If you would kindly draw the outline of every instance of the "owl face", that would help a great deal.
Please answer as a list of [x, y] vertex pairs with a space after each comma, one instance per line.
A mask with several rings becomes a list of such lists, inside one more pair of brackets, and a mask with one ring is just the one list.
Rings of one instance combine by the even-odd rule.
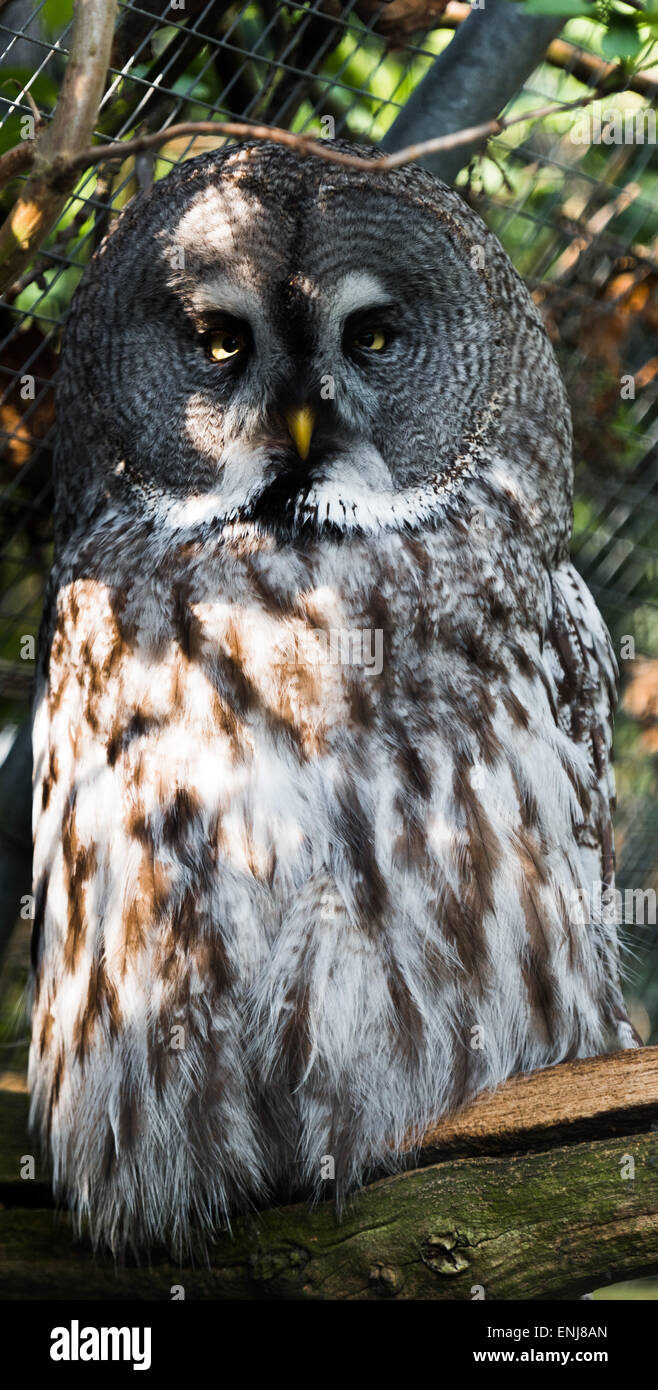
[[515, 335], [494, 263], [504, 254], [459, 197], [419, 170], [377, 173], [354, 171], [263, 144], [245, 146], [185, 164], [130, 208], [82, 284], [65, 356], [76, 382], [76, 399], [64, 413], [74, 418], [76, 457], [93, 435], [85, 467], [91, 492], [118, 494], [172, 529], [214, 521], [256, 521], [261, 527], [367, 529], [407, 522], [453, 488], [463, 466], [472, 463], [474, 440], [494, 427], [492, 401], [505, 390]]

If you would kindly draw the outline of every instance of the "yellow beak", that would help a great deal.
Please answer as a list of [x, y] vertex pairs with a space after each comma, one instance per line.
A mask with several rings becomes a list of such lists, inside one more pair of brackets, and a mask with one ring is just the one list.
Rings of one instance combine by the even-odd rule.
[[309, 452], [312, 435], [316, 419], [316, 414], [312, 407], [307, 404], [302, 407], [286, 411], [286, 419], [289, 431], [301, 459], [306, 460]]

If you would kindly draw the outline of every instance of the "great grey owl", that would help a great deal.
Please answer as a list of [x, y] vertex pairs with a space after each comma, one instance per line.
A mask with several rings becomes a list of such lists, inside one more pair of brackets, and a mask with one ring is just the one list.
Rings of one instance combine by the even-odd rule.
[[83, 276], [67, 330], [58, 395], [56, 550], [42, 631], [35, 711], [35, 896], [32, 1114], [51, 1152], [55, 1185], [103, 1242], [178, 1240], [220, 1227], [234, 1209], [294, 1194], [345, 1193], [374, 1171], [390, 1170], [433, 1120], [514, 1073], [634, 1042], [620, 990], [616, 931], [591, 902], [613, 874], [610, 749], [616, 661], [596, 606], [568, 559], [572, 473], [569, 410], [552, 350], [530, 297], [495, 238], [457, 194], [420, 169], [357, 171], [264, 143], [248, 143], [184, 163], [130, 206]]

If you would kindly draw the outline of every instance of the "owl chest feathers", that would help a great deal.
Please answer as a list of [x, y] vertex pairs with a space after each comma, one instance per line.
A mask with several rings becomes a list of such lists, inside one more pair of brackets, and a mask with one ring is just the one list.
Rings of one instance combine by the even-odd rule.
[[[588, 775], [551, 712], [550, 678], [542, 664], [537, 634], [496, 633], [491, 610], [446, 578], [431, 543], [396, 538], [392, 554], [374, 557], [357, 549], [349, 558], [330, 546], [319, 562], [293, 552], [274, 559], [246, 548], [230, 557], [187, 552], [175, 556], [168, 570], [111, 584], [79, 578], [62, 589], [51, 651], [49, 685], [34, 722], [41, 790], [36, 825], [38, 846], [60, 837], [63, 896], [79, 898], [75, 922], [102, 917], [106, 946], [125, 953], [127, 937], [143, 948], [165, 921], [175, 921], [181, 900], [219, 928], [240, 909], [264, 940], [276, 935], [296, 898], [324, 874], [350, 926], [367, 934], [408, 915], [431, 924], [448, 899], [467, 903], [480, 924], [506, 900], [505, 916], [520, 890], [519, 863], [524, 862], [554, 913], [551, 873], [565, 877], [565, 829], [581, 816], [577, 783]], [[76, 862], [83, 848], [94, 873], [94, 890]]]

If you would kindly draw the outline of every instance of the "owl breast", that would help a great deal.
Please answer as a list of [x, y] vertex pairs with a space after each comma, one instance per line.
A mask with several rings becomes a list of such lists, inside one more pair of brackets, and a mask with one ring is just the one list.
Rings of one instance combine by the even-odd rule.
[[247, 540], [156, 551], [135, 576], [111, 547], [106, 526], [95, 574], [85, 565], [58, 588], [48, 671], [35, 712], [37, 993], [31, 1065], [33, 1112], [52, 1148], [56, 1181], [112, 1244], [136, 1229], [148, 1238], [223, 1217], [233, 1204], [281, 1190], [321, 1190], [329, 1156], [340, 1191], [384, 1165], [437, 1114], [517, 1070], [600, 1049], [620, 1009], [613, 946], [573, 912], [587, 875], [573, 836], [597, 813], [593, 769], [558, 710], [563, 671], [546, 647], [553, 603], [545, 575], [503, 607], [492, 572], [489, 606], [454, 579], [442, 539], [393, 536], [374, 553], [371, 542], [293, 550]]

